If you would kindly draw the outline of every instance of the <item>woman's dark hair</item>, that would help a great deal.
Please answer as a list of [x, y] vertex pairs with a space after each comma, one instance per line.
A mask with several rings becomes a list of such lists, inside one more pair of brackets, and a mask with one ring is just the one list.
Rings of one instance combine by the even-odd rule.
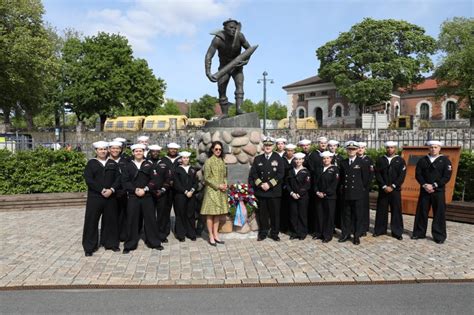
[[212, 157], [214, 155], [213, 152], [216, 145], [218, 145], [220, 146], [222, 150], [221, 153], [220, 158], [224, 159], [225, 157], [224, 148], [222, 142], [218, 141], [213, 141], [211, 144], [211, 146], [208, 153], [208, 157]]

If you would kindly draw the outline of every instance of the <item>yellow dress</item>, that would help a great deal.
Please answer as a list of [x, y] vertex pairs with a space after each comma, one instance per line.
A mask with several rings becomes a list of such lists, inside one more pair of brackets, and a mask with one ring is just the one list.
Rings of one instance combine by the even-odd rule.
[[224, 183], [227, 184], [227, 175], [225, 162], [220, 158], [214, 156], [214, 155], [207, 159], [204, 165], [204, 172], [205, 190], [204, 197], [201, 209], [201, 215], [220, 215], [227, 214], [229, 210], [227, 192], [223, 192], [218, 189], [219, 185]]

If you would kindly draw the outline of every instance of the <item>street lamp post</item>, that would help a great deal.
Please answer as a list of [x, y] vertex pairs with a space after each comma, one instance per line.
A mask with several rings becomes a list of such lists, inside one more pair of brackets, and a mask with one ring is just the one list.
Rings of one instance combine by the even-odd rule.
[[274, 83], [273, 79], [267, 79], [267, 76], [268, 74], [265, 70], [262, 75], [263, 75], [263, 79], [260, 79], [256, 82], [259, 84], [263, 82], [263, 97], [264, 109], [263, 134], [266, 135], [266, 125], [267, 113], [266, 94], [266, 87], [267, 81], [272, 84]]

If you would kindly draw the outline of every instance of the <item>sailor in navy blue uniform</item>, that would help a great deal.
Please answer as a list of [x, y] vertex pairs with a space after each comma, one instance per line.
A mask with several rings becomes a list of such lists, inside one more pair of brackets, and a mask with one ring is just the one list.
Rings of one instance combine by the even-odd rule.
[[311, 167], [310, 163], [310, 158], [311, 156], [314, 152], [311, 151], [311, 140], [305, 139], [303, 139], [298, 142], [298, 146], [302, 149], [302, 151], [305, 155], [305, 160], [303, 164], [304, 168], [305, 167], [311, 172], [310, 166]]
[[317, 175], [317, 179], [315, 182], [313, 190], [316, 196], [316, 234], [312, 239], [320, 239], [325, 243], [326, 243], [332, 240], [334, 228], [334, 219], [337, 196], [337, 191], [339, 180], [339, 171], [337, 167], [331, 164], [333, 156], [333, 152], [325, 151], [320, 154], [322, 159], [322, 164], [316, 171]]
[[[340, 180], [339, 182], [337, 192], [336, 211], [335, 209], [334, 222], [335, 228], [341, 229], [341, 219], [344, 206], [344, 198], [342, 192], [342, 185]], [[333, 139], [328, 141], [328, 151], [334, 154], [332, 158], [331, 164], [339, 168], [341, 164], [344, 159], [341, 155], [336, 152], [339, 146], [339, 141]]]
[[181, 146], [176, 143], [172, 142], [167, 145], [167, 155], [162, 158], [161, 161], [163, 163], [167, 166], [171, 174], [171, 182], [170, 180], [171, 189], [165, 192], [163, 196], [165, 205], [163, 210], [158, 215], [157, 221], [160, 234], [164, 243], [168, 242], [167, 238], [171, 231], [171, 223], [170, 218], [171, 210], [173, 206], [174, 198], [174, 190], [172, 189], [173, 183], [174, 170], [179, 166], [181, 162], [181, 158], [177, 153]]
[[197, 169], [196, 169], [190, 165], [190, 152], [184, 151], [179, 153], [182, 163], [175, 169], [173, 181], [173, 188], [175, 192], [174, 208], [176, 220], [175, 225], [175, 231], [176, 237], [180, 242], [184, 242], [186, 237], [193, 241], [196, 241], [196, 220], [195, 216], [196, 200], [195, 194], [198, 188], [199, 180], [197, 176]]
[[375, 168], [375, 175], [379, 189], [377, 201], [377, 206], [375, 223], [373, 237], [387, 234], [388, 220], [388, 211], [389, 205], [391, 216], [390, 223], [391, 233], [393, 237], [399, 240], [403, 239], [402, 235], [404, 229], [403, 222], [401, 196], [401, 187], [405, 179], [406, 173], [406, 164], [403, 158], [397, 155], [397, 149], [398, 143], [393, 141], [385, 142], [386, 154], [377, 160]]
[[359, 148], [357, 154], [368, 166], [369, 172], [369, 178], [366, 189], [364, 193], [363, 206], [362, 204], [363, 218], [363, 231], [362, 236], [366, 236], [370, 226], [370, 212], [369, 195], [371, 187], [371, 184], [375, 176], [375, 172], [374, 163], [370, 157], [365, 154], [367, 146], [367, 142], [358, 142]]
[[350, 239], [352, 232], [354, 236], [353, 242], [356, 246], [360, 244], [360, 238], [364, 231], [363, 214], [362, 208], [363, 204], [363, 200], [368, 184], [370, 176], [369, 171], [369, 165], [357, 156], [358, 143], [355, 141], [348, 141], [346, 144], [346, 150], [349, 157], [343, 161], [341, 165], [340, 171], [344, 197], [344, 210], [342, 216], [342, 235], [338, 242], [344, 242]]
[[127, 254], [131, 251], [136, 249], [138, 245], [140, 235], [138, 230], [140, 213], [143, 215], [146, 240], [147, 245], [152, 248], [159, 250], [163, 249], [158, 233], [158, 229], [156, 223], [156, 217], [152, 195], [153, 191], [149, 188], [153, 186], [152, 182], [153, 164], [149, 161], [144, 159], [145, 144], [136, 144], [131, 146], [132, 151], [134, 158], [126, 166], [122, 171], [122, 184], [128, 194], [127, 214], [128, 238], [124, 245], [123, 253]]
[[98, 224], [101, 216], [104, 221], [104, 230], [101, 234], [105, 239], [101, 242], [105, 248], [115, 251], [119, 251], [119, 244], [117, 208], [117, 202], [115, 194], [119, 187], [120, 183], [120, 173], [118, 165], [107, 158], [108, 150], [108, 143], [103, 141], [99, 141], [92, 144], [96, 152], [96, 158], [89, 160], [84, 171], [84, 176], [88, 189], [87, 199], [84, 223], [82, 243], [86, 256], [92, 256], [93, 252], [98, 248], [99, 240]]
[[248, 182], [253, 187], [256, 198], [257, 198], [258, 208], [256, 212], [259, 229], [258, 236], [258, 241], [264, 240], [270, 231], [270, 237], [275, 241], [280, 241], [279, 235], [280, 223], [280, 212], [282, 189], [282, 183], [284, 179], [285, 171], [284, 161], [277, 153], [273, 152], [273, 147], [274, 141], [270, 138], [263, 140], [264, 149], [264, 153], [255, 157], [254, 161], [251, 168]]
[[284, 138], [277, 138], [275, 141], [276, 145], [275, 152], [278, 154], [283, 158], [285, 153], [285, 149], [287, 142], [288, 141]]
[[[280, 219], [280, 231], [285, 233], [287, 232], [294, 233], [295, 231], [291, 224], [290, 219], [289, 202], [291, 197], [286, 187], [286, 183], [284, 180], [283, 185], [281, 202]], [[290, 171], [295, 166], [294, 157], [296, 146], [293, 144], [287, 144], [285, 147], [285, 154], [283, 155], [283, 159], [285, 167], [285, 179], [287, 178]]]
[[294, 154], [294, 167], [291, 168], [288, 173], [285, 182], [285, 188], [290, 196], [289, 207], [291, 226], [294, 227], [294, 233], [291, 233], [290, 239], [295, 239], [304, 240], [308, 233], [308, 214], [307, 216], [309, 195], [311, 192], [311, 175], [307, 169], [303, 165], [305, 154], [301, 152]]
[[420, 185], [420, 192], [412, 237], [412, 239], [421, 239], [426, 237], [427, 224], [428, 220], [428, 213], [431, 206], [433, 210], [432, 233], [433, 240], [439, 244], [443, 244], [447, 237], [445, 212], [446, 214], [445, 188], [451, 177], [452, 173], [452, 166], [450, 161], [447, 157], [440, 154], [442, 143], [439, 141], [430, 141], [426, 144], [429, 146], [429, 154], [418, 161], [416, 167], [416, 179]]

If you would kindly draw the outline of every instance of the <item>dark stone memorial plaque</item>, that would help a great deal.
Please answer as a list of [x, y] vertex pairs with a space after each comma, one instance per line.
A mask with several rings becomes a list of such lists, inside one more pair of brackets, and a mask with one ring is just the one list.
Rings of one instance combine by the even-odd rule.
[[230, 164], [232, 165], [227, 165], [227, 180], [228, 184], [247, 183], [250, 169], [250, 166], [245, 164]]

